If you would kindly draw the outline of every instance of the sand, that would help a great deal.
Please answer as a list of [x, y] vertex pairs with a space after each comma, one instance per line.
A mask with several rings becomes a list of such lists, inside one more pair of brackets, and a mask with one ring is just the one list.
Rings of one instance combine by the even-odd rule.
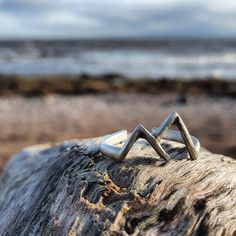
[[40, 97], [30, 98], [26, 98], [18, 96], [0, 97], [0, 122], [1, 126], [0, 139], [0, 170], [2, 170], [10, 156], [17, 152], [24, 147], [31, 145], [49, 142], [53, 143], [69, 139], [75, 139], [93, 137], [102, 135], [126, 128], [130, 131], [140, 122], [150, 129], [155, 126], [159, 126], [160, 122], [170, 113], [175, 110], [179, 113], [185, 122], [191, 133], [199, 138], [203, 146], [214, 152], [228, 155], [232, 157], [236, 158], [236, 144], [235, 140], [236, 134], [236, 104], [234, 98], [224, 97], [213, 97], [204, 95], [200, 96], [188, 96], [187, 101], [183, 101], [177, 94], [165, 94], [161, 95], [141, 94], [108, 94], [104, 95], [87, 95], [73, 96], [51, 95]]

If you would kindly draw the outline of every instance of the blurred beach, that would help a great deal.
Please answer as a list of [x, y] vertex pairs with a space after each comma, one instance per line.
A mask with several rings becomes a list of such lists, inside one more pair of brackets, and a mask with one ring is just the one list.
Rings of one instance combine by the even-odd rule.
[[200, 139], [202, 146], [214, 152], [224, 154], [236, 158], [236, 105], [235, 101], [236, 93], [236, 40], [175, 40], [94, 40], [26, 41], [0, 41], [0, 118], [1, 126], [0, 141], [1, 145], [0, 154], [0, 169], [2, 170], [10, 156], [27, 146], [37, 144], [58, 142], [69, 139], [86, 138], [103, 135], [123, 129], [130, 131], [140, 122], [150, 129], [160, 124], [167, 115], [173, 111], [177, 111], [183, 118], [191, 133]]

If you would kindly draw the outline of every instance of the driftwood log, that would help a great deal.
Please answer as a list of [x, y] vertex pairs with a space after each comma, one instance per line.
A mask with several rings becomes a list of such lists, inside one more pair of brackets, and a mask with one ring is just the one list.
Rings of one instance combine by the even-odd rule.
[[53, 146], [36, 146], [25, 149], [11, 159], [0, 179], [0, 235], [83, 235], [87, 236], [100, 235], [236, 235], [236, 161], [228, 157], [211, 153], [205, 150], [201, 150], [199, 159], [194, 161], [188, 160], [187, 152], [184, 147], [172, 142], [162, 143], [165, 150], [172, 155], [173, 160], [166, 164], [159, 158], [154, 150], [143, 140], [138, 141], [134, 146], [124, 162], [120, 162], [108, 157], [103, 156], [98, 149], [101, 138], [69, 141]]

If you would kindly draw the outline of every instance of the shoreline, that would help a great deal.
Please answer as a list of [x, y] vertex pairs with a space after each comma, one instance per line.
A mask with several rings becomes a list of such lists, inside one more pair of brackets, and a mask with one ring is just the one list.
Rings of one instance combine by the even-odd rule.
[[73, 95], [92, 94], [103, 94], [112, 92], [117, 93], [145, 93], [156, 94], [177, 93], [184, 96], [190, 94], [194, 95], [205, 94], [215, 96], [223, 96], [236, 97], [236, 82], [212, 77], [203, 79], [197, 78], [190, 80], [177, 78], [175, 79], [161, 78], [156, 80], [147, 78], [132, 79], [116, 74], [109, 74], [100, 76], [86, 75], [67, 75], [37, 76], [4, 75], [0, 74], [0, 96], [17, 95], [27, 97], [33, 97], [42, 96], [50, 94]]

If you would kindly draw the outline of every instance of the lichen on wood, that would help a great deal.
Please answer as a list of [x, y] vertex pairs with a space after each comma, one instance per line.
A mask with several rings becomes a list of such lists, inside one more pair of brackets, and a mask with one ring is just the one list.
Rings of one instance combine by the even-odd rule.
[[199, 159], [194, 161], [189, 160], [185, 148], [176, 143], [164, 141], [163, 146], [174, 159], [166, 163], [159, 158], [154, 150], [145, 142], [141, 140], [135, 144], [125, 161], [121, 162], [103, 155], [99, 151], [100, 138], [93, 139], [68, 141], [54, 146], [36, 146], [25, 149], [11, 159], [0, 179], [0, 235], [153, 235], [233, 235], [236, 231], [236, 161], [228, 157], [211, 153], [205, 150], [201, 150]]

